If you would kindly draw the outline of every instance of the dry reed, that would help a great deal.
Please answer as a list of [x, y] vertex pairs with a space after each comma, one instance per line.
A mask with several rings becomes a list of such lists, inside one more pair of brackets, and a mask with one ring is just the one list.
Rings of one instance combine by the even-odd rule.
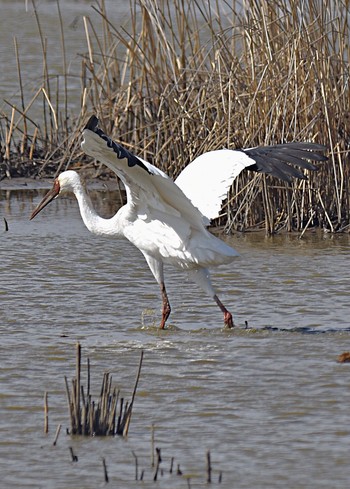
[[[348, 229], [350, 204], [349, 197], [350, 94], [349, 87], [349, 0], [269, 1], [247, 0], [243, 5], [237, 1], [172, 0], [130, 0], [130, 20], [124, 27], [111, 25], [103, 1], [98, 9], [102, 24], [99, 30], [88, 17], [84, 17], [84, 31], [87, 47], [81, 66], [81, 111], [69, 126], [67, 116], [68, 98], [64, 35], [64, 28], [57, 1], [62, 49], [62, 65], [64, 84], [64, 103], [58, 104], [59, 97], [54, 95], [47, 59], [47, 49], [38, 11], [33, 3], [42, 47], [43, 82], [28, 105], [15, 106], [9, 102], [10, 112], [2, 115], [0, 130], [5, 143], [0, 152], [4, 161], [17, 161], [11, 172], [26, 175], [52, 175], [67, 168], [91, 167], [91, 161], [83, 158], [79, 147], [80, 133], [88, 114], [95, 112], [101, 118], [103, 129], [132, 151], [157, 165], [175, 177], [192, 159], [203, 152], [224, 147], [233, 148], [292, 141], [313, 141], [325, 144], [330, 150], [329, 162], [320, 165], [320, 171], [310, 175], [307, 182], [294, 182], [292, 187], [262, 176], [242, 175], [235, 181], [221, 220], [227, 231], [263, 228], [270, 233], [283, 229], [304, 231], [310, 227], [319, 227], [334, 231]], [[43, 121], [33, 121], [30, 108], [41, 100]], [[19, 46], [15, 43], [19, 82], [22, 94]]]
[[72, 386], [70, 390], [67, 378], [65, 376], [65, 381], [69, 413], [70, 415], [70, 426], [69, 433], [73, 435], [100, 436], [116, 435], [127, 436], [130, 424], [136, 391], [141, 371], [143, 356], [142, 350], [139, 365], [131, 400], [130, 402], [125, 402], [124, 398], [120, 398], [120, 391], [112, 387], [112, 376], [108, 373], [104, 373], [99, 399], [97, 402], [93, 400], [90, 391], [90, 361], [87, 362], [87, 387], [86, 391], [81, 383], [81, 347], [78, 342], [76, 349], [76, 375], [72, 382]]

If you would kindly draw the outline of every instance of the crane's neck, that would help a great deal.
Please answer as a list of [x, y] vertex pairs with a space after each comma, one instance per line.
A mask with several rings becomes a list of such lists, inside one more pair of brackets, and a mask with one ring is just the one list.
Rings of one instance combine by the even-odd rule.
[[98, 215], [93, 207], [90, 197], [86, 192], [82, 184], [79, 181], [79, 185], [74, 186], [73, 191], [77, 199], [81, 216], [85, 225], [91, 233], [102, 235], [123, 235], [120, 222], [118, 218], [118, 213], [110, 219], [103, 218]]

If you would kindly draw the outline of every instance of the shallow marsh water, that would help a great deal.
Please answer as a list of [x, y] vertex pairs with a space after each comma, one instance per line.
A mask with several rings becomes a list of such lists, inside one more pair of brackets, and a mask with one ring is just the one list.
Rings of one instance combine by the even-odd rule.
[[[68, 103], [68, 110], [69, 116], [76, 117], [80, 110], [81, 96], [81, 64], [83, 56], [87, 53], [86, 33], [84, 27], [84, 17], [90, 19], [102, 41], [102, 17], [92, 8], [92, 4], [99, 11], [98, 2], [82, 0], [72, 2], [68, 0], [60, 0], [59, 5], [64, 35], [66, 66], [63, 70], [62, 37], [57, 2], [47, 1], [36, 1], [35, 4], [45, 46], [53, 100], [56, 100], [56, 84], [59, 77], [59, 95], [61, 102], [61, 110], [64, 106], [63, 73], [67, 73]], [[43, 74], [43, 55], [38, 24], [32, 3], [20, 0], [1, 0], [0, 33], [0, 57], [3, 68], [0, 74], [0, 105], [7, 114], [10, 108], [4, 99], [19, 107], [22, 103], [20, 94], [14, 38], [17, 43], [25, 106], [29, 103], [42, 84]], [[109, 21], [118, 28], [126, 24], [130, 14], [130, 3], [122, 0], [104, 0], [106, 7]], [[43, 108], [42, 102], [33, 104], [29, 112], [34, 120], [41, 121]]]
[[[211, 450], [214, 487], [222, 471], [222, 488], [238, 489], [311, 488], [344, 488], [349, 484], [350, 414], [349, 365], [336, 363], [337, 355], [349, 349], [349, 236], [308, 235], [302, 240], [286, 235], [268, 239], [260, 234], [237, 235], [227, 239], [242, 255], [236, 262], [215, 272], [213, 279], [240, 327], [248, 320], [250, 328], [224, 332], [219, 309], [179, 272], [167, 269], [168, 288], [173, 310], [168, 331], [157, 331], [160, 309], [159, 290], [140, 253], [125, 241], [94, 237], [83, 227], [74, 198], [55, 201], [32, 222], [27, 219], [42, 194], [37, 191], [0, 191], [0, 488], [90, 489], [103, 486], [102, 456], [106, 459], [111, 487], [151, 487], [170, 488], [206, 487], [205, 452]], [[89, 356], [92, 366], [93, 395], [97, 399], [103, 372], [109, 370], [125, 398], [131, 396], [141, 349], [146, 352], [128, 438], [78, 438], [64, 434], [69, 425], [63, 375], [71, 379], [75, 374], [75, 342], [83, 344], [83, 363]], [[4, 69], [1, 74], [1, 98], [15, 100], [17, 72], [12, 37], [18, 40], [26, 103], [33, 97], [42, 73], [42, 54], [33, 11], [25, 12], [25, 2], [3, 1], [0, 23], [0, 53]], [[93, 15], [89, 2], [61, 2], [69, 67], [70, 112], [79, 110], [80, 53], [87, 51], [82, 25], [82, 15]], [[47, 42], [52, 71], [59, 72], [62, 61], [56, 6], [53, 2], [36, 2]], [[164, 475], [154, 484], [151, 463], [151, 424], [155, 424], [155, 445], [162, 449]], [[128, 2], [108, 1], [109, 14], [117, 26], [125, 21]], [[101, 213], [114, 212], [107, 192], [95, 195]], [[49, 435], [43, 435], [43, 396], [47, 390], [49, 403]], [[138, 457], [140, 471], [145, 470], [143, 483], [135, 481], [133, 450]], [[180, 466], [184, 476], [169, 475], [171, 456]], [[56, 447], [51, 446], [58, 423], [63, 427]], [[71, 462], [70, 445], [78, 457], [78, 463]], [[8, 221], [9, 231], [5, 232], [3, 217]]]
[[[167, 270], [168, 287], [173, 310], [168, 331], [160, 332], [155, 326], [159, 320], [160, 300], [157, 286], [140, 253], [126, 241], [94, 237], [84, 227], [74, 198], [57, 199], [31, 223], [27, 218], [43, 191], [8, 191], [0, 192], [0, 219], [6, 218], [10, 230], [0, 229], [0, 301], [0, 350], [1, 408], [0, 471], [3, 488], [95, 488], [103, 485], [102, 456], [106, 459], [111, 487], [137, 488], [142, 484], [134, 480], [134, 451], [138, 457], [139, 470], [145, 470], [143, 487], [155, 487], [151, 465], [151, 425], [155, 424], [155, 444], [162, 452], [164, 474], [156, 484], [160, 487], [186, 488], [188, 475], [191, 487], [206, 487], [205, 453], [211, 450], [214, 485], [222, 471], [222, 488], [338, 488], [346, 486], [350, 478], [348, 455], [350, 446], [349, 365], [336, 363], [337, 355], [350, 349], [348, 289], [349, 236], [307, 236], [304, 240], [282, 235], [269, 240], [259, 233], [226, 237], [242, 255], [230, 266], [222, 267], [213, 274], [214, 282], [242, 330], [224, 331], [219, 309], [180, 273], [171, 269]], [[126, 398], [130, 398], [141, 349], [146, 353], [128, 439], [74, 438], [64, 434], [69, 422], [65, 396], [64, 375], [71, 379], [75, 374], [75, 343], [82, 343], [84, 366], [88, 355], [92, 365], [93, 394], [98, 397], [103, 372], [110, 371], [116, 384]], [[109, 192], [96, 192], [93, 199], [101, 214], [110, 215], [113, 211]], [[43, 435], [43, 398], [46, 390], [49, 397], [49, 435]], [[172, 456], [185, 476], [179, 477], [168, 473]], [[56, 448], [52, 444], [57, 424], [63, 424]], [[78, 463], [71, 462], [69, 450], [71, 445], [78, 457]], [[251, 328], [243, 330], [246, 319]]]

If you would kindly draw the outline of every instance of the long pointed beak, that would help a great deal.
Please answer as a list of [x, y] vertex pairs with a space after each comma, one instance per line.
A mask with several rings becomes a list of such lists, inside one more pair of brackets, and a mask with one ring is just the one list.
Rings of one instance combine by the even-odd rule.
[[45, 195], [43, 199], [31, 214], [30, 219], [31, 220], [45, 207], [55, 198], [57, 197], [60, 192], [60, 185], [58, 179], [55, 179], [52, 189]]

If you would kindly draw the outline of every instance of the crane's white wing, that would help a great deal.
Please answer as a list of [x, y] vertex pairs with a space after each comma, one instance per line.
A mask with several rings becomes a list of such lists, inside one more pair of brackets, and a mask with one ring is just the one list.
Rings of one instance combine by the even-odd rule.
[[83, 138], [82, 147], [85, 153], [97, 159], [105, 164], [120, 177], [124, 184], [127, 192], [128, 203], [132, 206], [142, 207], [146, 202], [142, 202], [141, 199], [147, 199], [147, 205], [160, 215], [164, 213], [180, 217], [193, 228], [199, 230], [203, 230], [203, 224], [209, 224], [199, 210], [195, 208], [183, 192], [164, 172], [147, 162], [133, 155], [124, 148], [113, 141], [97, 127], [97, 118], [90, 120], [86, 128], [83, 132]]
[[291, 177], [306, 178], [302, 172], [291, 165], [295, 165], [308, 170], [318, 170], [307, 160], [322, 161], [328, 159], [314, 151], [325, 151], [325, 146], [312, 143], [301, 143], [297, 142], [239, 150], [218, 150], [205, 153], [197, 158], [184, 169], [174, 183], [166, 174], [149, 163], [133, 155], [106, 135], [98, 126], [98, 119], [92, 115], [83, 133], [84, 139], [82, 147], [87, 154], [96, 158], [105, 164], [119, 176], [126, 187], [129, 203], [135, 206], [140, 204], [141, 199], [147, 199], [148, 204], [153, 210], [153, 217], [164, 211], [168, 216], [172, 215], [184, 218], [189, 226], [193, 229], [202, 230], [204, 225], [209, 225], [210, 220], [219, 216], [222, 204], [233, 181], [245, 168], [258, 172], [262, 172], [272, 175], [289, 182]]
[[204, 215], [209, 219], [213, 219], [219, 216], [223, 200], [227, 197], [227, 192], [235, 179], [245, 167], [252, 171], [266, 173], [288, 182], [293, 178], [306, 179], [305, 175], [295, 166], [312, 171], [318, 170], [309, 160], [316, 161], [323, 161], [328, 160], [325, 156], [314, 151], [325, 151], [325, 147], [319, 144], [304, 142], [292, 142], [290, 143], [238, 150], [218, 150], [205, 153], [197, 158], [182, 171], [175, 182], [199, 210]]
[[210, 151], [198, 157], [183, 170], [175, 181], [176, 184], [199, 210], [204, 215], [210, 220], [218, 217], [221, 209], [223, 200], [227, 197], [227, 193], [235, 178], [246, 168], [255, 164], [255, 160], [251, 158], [242, 151], [226, 150], [222, 150]]
[[133, 155], [124, 148], [113, 141], [97, 127], [97, 118], [91, 118], [83, 134], [82, 148], [86, 153], [104, 163], [118, 175], [124, 183], [127, 193], [127, 203], [114, 217], [123, 221], [123, 234], [136, 246], [143, 252], [147, 259], [154, 258], [159, 265], [159, 260], [187, 269], [212, 266], [230, 262], [237, 255], [236, 251], [208, 232], [205, 225], [210, 223], [191, 202], [177, 185], [163, 172], [152, 165]]

